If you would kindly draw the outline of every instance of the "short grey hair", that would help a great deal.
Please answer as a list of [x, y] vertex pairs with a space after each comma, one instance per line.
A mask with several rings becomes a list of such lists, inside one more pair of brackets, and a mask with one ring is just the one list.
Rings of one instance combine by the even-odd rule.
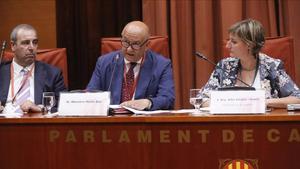
[[263, 46], [264, 46], [265, 40], [264, 35], [265, 37], [265, 32], [263, 27], [261, 23], [259, 21], [252, 19], [246, 19], [234, 24], [229, 28], [228, 32], [237, 36], [245, 43], [250, 47], [251, 51], [252, 54], [256, 57]]
[[36, 29], [32, 26], [28, 24], [20, 24], [16, 26], [12, 31], [10, 35], [10, 37], [11, 41], [15, 43], [17, 40], [17, 35], [20, 29], [21, 30], [33, 30], [37, 35], [37, 33]]

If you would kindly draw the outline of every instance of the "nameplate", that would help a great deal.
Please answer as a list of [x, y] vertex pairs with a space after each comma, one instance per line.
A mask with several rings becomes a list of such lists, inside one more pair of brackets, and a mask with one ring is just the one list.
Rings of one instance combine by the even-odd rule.
[[264, 114], [265, 112], [265, 91], [263, 90], [257, 90], [253, 91], [211, 91], [210, 113], [213, 114]]
[[60, 92], [60, 97], [58, 111], [60, 116], [107, 116], [110, 103], [110, 92], [96, 92], [88, 93], [90, 92], [78, 93], [66, 92]]

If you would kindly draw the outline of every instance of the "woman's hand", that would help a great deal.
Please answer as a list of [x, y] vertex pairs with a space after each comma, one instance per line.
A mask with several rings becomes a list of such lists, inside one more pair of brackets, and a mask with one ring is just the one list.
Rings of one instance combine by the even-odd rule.
[[278, 98], [266, 99], [266, 105], [267, 107], [276, 108], [287, 108], [287, 104], [300, 104], [300, 99], [296, 97], [292, 96], [287, 96], [289, 97]]

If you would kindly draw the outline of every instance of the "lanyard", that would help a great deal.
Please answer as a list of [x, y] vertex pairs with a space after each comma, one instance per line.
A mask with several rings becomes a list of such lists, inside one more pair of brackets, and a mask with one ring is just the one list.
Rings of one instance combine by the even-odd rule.
[[14, 102], [16, 98], [16, 97], [22, 89], [24, 86], [29, 77], [33, 74], [32, 73], [34, 66], [30, 69], [29, 73], [26, 75], [25, 79], [22, 79], [22, 83], [21, 83], [20, 87], [15, 95], [14, 94], [14, 67], [12, 62], [10, 69], [11, 73], [10, 79], [11, 81], [11, 93], [12, 103], [14, 103]]
[[140, 72], [141, 69], [144, 62], [144, 58], [146, 57], [143, 57], [140, 65], [139, 72], [138, 70], [136, 78], [134, 78], [134, 83], [132, 87], [130, 89], [130, 86], [127, 86], [126, 79], [126, 73], [127, 75], [126, 69], [126, 65], [125, 63], [124, 69], [123, 78], [125, 82], [125, 86], [127, 92], [128, 90], [130, 95], [131, 100], [133, 97], [133, 95], [136, 89], [136, 85], [139, 78]]

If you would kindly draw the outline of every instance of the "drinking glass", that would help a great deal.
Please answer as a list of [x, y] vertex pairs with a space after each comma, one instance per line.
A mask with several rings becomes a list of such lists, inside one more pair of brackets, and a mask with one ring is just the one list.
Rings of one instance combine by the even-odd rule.
[[45, 107], [48, 115], [52, 114], [51, 113], [51, 110], [55, 103], [55, 96], [54, 92], [43, 92], [43, 98], [42, 103], [44, 107], [44, 109]]
[[203, 99], [200, 94], [201, 89], [190, 89], [190, 104], [192, 104], [197, 111], [195, 112], [200, 113], [200, 108], [202, 104], [203, 100]]

